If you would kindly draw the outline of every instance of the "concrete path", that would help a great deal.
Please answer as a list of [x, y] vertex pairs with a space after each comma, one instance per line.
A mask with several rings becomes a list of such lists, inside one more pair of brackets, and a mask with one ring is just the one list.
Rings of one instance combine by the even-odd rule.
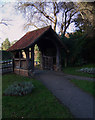
[[71, 83], [69, 79], [64, 74], [60, 73], [58, 73], [50, 71], [44, 72], [46, 71], [38, 73], [36, 71], [35, 76], [35, 77], [38, 81], [39, 80], [52, 92], [61, 102], [62, 103], [68, 107], [71, 112], [75, 117], [76, 118], [93, 118], [95, 117], [94, 115], [95, 111], [94, 110], [95, 106], [94, 101], [95, 103], [95, 99], [90, 95], [84, 92], [73, 84], [74, 83]]

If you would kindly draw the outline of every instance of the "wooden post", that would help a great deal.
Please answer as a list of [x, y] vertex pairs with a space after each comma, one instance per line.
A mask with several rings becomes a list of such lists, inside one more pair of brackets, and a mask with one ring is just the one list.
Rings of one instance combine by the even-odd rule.
[[59, 47], [57, 43], [58, 42], [55, 42], [52, 38], [52, 41], [56, 48], [56, 70], [59, 71], [61, 70], [61, 64], [60, 66], [61, 60], [60, 62], [61, 59], [60, 58], [61, 56]]
[[22, 53], [20, 49], [19, 54], [19, 68], [21, 68], [21, 59]]
[[13, 54], [12, 65], [13, 63], [13, 71], [14, 73], [15, 63], [15, 51]]
[[43, 69], [43, 59], [42, 52], [41, 50], [40, 59], [40, 68]]
[[12, 68], [13, 66], [13, 73], [14, 71], [14, 62], [15, 64], [14, 60], [14, 56], [12, 60], [12, 66], [13, 64]]
[[25, 69], [29, 70], [29, 49], [26, 49], [25, 52], [26, 54], [26, 58], [27, 68]]
[[45, 67], [45, 62], [44, 64], [45, 59], [44, 56], [44, 52], [42, 52], [42, 59], [41, 57], [42, 61], [42, 71]]
[[34, 45], [31, 49], [31, 59], [32, 71], [34, 71]]
[[58, 72], [61, 68], [60, 67], [60, 52], [58, 46], [56, 44], [56, 51], [57, 49], [56, 56], [56, 66]]

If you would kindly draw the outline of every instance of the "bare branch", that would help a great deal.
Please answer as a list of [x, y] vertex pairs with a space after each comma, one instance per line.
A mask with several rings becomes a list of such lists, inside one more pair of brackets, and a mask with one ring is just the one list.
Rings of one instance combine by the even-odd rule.
[[25, 25], [24, 28], [25, 29], [30, 26], [33, 26], [38, 29], [38, 27], [33, 23], [29, 23]]

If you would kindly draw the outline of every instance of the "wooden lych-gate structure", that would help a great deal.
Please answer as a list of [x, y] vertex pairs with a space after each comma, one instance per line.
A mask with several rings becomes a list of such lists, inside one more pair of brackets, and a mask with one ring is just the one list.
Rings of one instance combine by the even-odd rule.
[[11, 51], [13, 54], [14, 67], [14, 71], [15, 73], [23, 75], [28, 76], [34, 71], [34, 47], [36, 43], [37, 45], [38, 46], [41, 53], [41, 58], [40, 65], [41, 69], [56, 70], [56, 71], [61, 70], [61, 66], [60, 62], [61, 63], [60, 59], [61, 55], [60, 54], [60, 50], [61, 48], [65, 48], [64, 50], [66, 50], [65, 46], [64, 45], [61, 41], [58, 35], [54, 31], [51, 27], [52, 26], [47, 26], [49, 27], [46, 27], [32, 31], [27, 33], [19, 40], [12, 46], [6, 51]]

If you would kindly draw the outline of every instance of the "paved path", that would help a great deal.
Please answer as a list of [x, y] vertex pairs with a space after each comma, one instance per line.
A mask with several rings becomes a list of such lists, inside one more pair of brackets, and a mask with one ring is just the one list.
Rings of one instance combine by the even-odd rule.
[[86, 77], [73, 75], [63, 74], [69, 79], [73, 79], [84, 80], [95, 81], [95, 78]]
[[55, 73], [59, 75], [65, 76], [66, 78], [71, 79], [84, 80], [95, 81], [95, 78], [88, 77], [80, 76], [73, 75], [67, 74], [62, 73], [64, 72], [56, 72], [52, 71]]
[[36, 79], [40, 80], [54, 95], [58, 98], [61, 102], [62, 103], [68, 107], [71, 112], [75, 117], [76, 118], [93, 118], [95, 117], [94, 114], [94, 110], [95, 106], [94, 103], [95, 99], [90, 95], [84, 92], [80, 89], [75, 86], [75, 85], [70, 82], [68, 78], [64, 74], [60, 73], [53, 72], [49, 71], [45, 72], [43, 72], [37, 73], [35, 75]]

